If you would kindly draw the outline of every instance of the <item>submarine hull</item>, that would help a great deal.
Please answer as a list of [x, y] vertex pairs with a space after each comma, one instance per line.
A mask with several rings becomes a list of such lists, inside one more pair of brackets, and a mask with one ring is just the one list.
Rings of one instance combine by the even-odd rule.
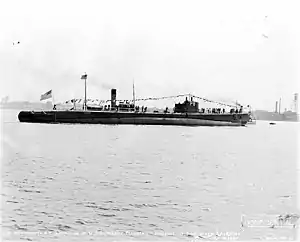
[[192, 126], [245, 126], [249, 119], [249, 115], [245, 113], [241, 114], [202, 114], [198, 113], [194, 114], [168, 113], [146, 113], [124, 112], [96, 111], [21, 111], [18, 116], [19, 122], [40, 123], [71, 123], [94, 124], [119, 124], [152, 125], [169, 125]]

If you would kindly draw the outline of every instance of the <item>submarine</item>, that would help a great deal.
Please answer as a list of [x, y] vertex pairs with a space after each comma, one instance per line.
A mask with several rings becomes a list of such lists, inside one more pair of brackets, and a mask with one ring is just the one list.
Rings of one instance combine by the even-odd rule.
[[193, 100], [193, 96], [187, 97], [183, 103], [176, 103], [172, 110], [164, 109], [166, 110], [160, 112], [156, 110], [152, 111], [147, 111], [147, 107], [140, 107], [135, 105], [135, 102], [117, 103], [116, 94], [116, 89], [111, 89], [111, 96], [110, 105], [96, 107], [87, 105], [85, 97], [83, 110], [76, 110], [76, 108], [72, 108], [68, 110], [56, 110], [55, 104], [53, 110], [46, 111], [21, 111], [18, 115], [19, 122], [36, 123], [46, 123], [55, 124], [60, 123], [77, 124], [110, 124], [121, 125], [125, 124], [132, 125], [166, 125], [189, 126], [245, 126], [249, 120], [250, 114], [246, 112], [243, 112], [242, 108], [238, 110], [231, 109], [230, 112], [225, 112], [225, 109], [217, 108], [213, 108], [209, 110], [205, 110], [204, 108], [199, 109], [199, 103]]

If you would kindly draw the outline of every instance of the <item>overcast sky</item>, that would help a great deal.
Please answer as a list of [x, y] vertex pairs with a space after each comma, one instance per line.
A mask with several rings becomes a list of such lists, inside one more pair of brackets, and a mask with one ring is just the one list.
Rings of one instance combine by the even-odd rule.
[[[164, 96], [188, 93], [217, 100], [235, 100], [259, 108], [273, 110], [275, 106], [275, 101], [282, 97], [283, 106], [289, 108], [295, 92], [299, 91], [299, 45], [300, 41], [299, 26], [300, 20], [298, 12], [297, 1], [211, 1], [128, 1], [28, 1], [17, 1], [9, 0], [1, 3], [0, 18], [0, 97], [9, 96], [11, 100], [21, 100], [38, 101], [42, 93], [52, 89], [56, 101], [65, 101], [72, 98], [82, 98], [84, 94], [84, 81], [79, 78], [86, 71], [88, 75], [88, 98], [106, 99], [110, 97], [109, 89], [113, 87], [118, 89], [117, 98], [132, 98], [132, 82], [134, 78], [137, 97]], [[12, 45], [19, 40], [20, 44]]]

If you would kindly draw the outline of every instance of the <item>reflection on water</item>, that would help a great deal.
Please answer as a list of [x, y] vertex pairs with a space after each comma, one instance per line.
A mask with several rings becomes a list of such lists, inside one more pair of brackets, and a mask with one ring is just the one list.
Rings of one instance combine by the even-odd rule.
[[241, 215], [256, 217], [273, 216], [289, 214], [299, 214], [296, 208], [297, 162], [297, 123], [278, 123], [274, 127], [263, 121], [247, 127], [184, 127], [81, 125], [37, 124], [18, 123], [16, 111], [2, 110], [4, 115], [1, 135], [4, 153], [2, 161], [2, 210], [3, 236], [8, 239], [45, 240], [51, 238], [56, 241], [119, 240], [186, 240], [263, 239], [278, 238], [282, 240], [295, 239], [297, 229], [286, 226], [260, 226], [248, 227], [242, 224]]

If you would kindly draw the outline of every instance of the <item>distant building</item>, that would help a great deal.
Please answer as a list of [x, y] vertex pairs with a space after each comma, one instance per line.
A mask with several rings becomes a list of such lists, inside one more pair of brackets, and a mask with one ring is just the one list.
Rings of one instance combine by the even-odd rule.
[[7, 96], [1, 99], [1, 103], [7, 103], [9, 99], [9, 96]]

